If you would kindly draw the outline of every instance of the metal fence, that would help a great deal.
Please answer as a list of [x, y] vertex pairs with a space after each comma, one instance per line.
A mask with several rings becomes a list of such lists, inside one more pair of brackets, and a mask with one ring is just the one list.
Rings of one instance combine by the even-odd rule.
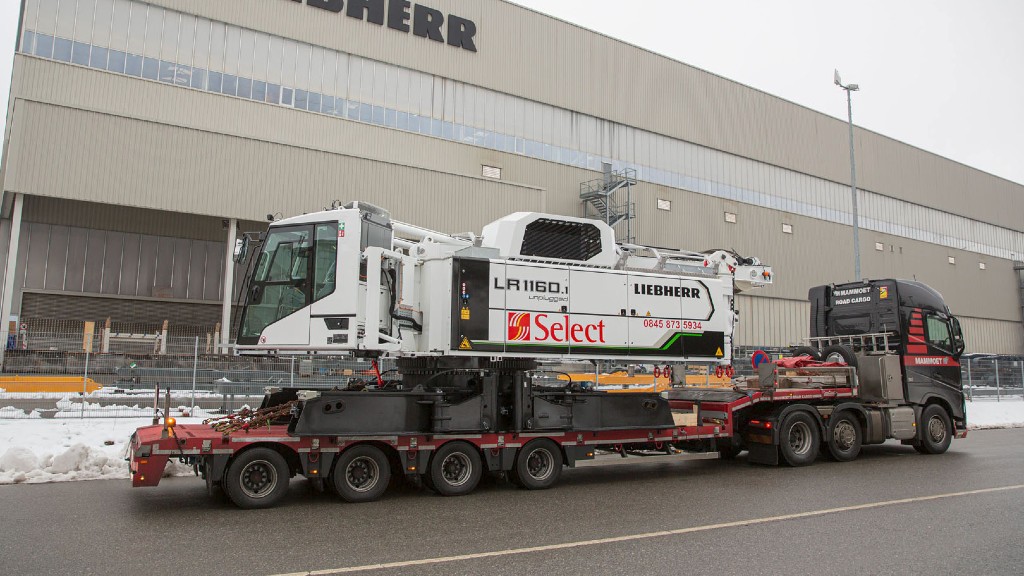
[[[166, 391], [170, 390], [172, 414], [205, 417], [230, 413], [246, 406], [257, 407], [267, 387], [340, 388], [376, 383], [377, 374], [370, 360], [328, 357], [242, 357], [224, 353], [218, 346], [217, 326], [207, 330], [201, 327], [135, 326], [70, 322], [62, 324], [23, 324], [17, 335], [11, 334], [0, 379], [0, 418], [152, 417], [155, 407], [164, 408]], [[1024, 356], [968, 354], [960, 358], [964, 386], [969, 399], [999, 401], [1024, 398]], [[749, 359], [755, 348], [736, 348], [734, 365], [738, 375], [754, 374]], [[394, 361], [383, 360], [378, 367], [385, 380], [394, 369]], [[771, 357], [787, 354], [787, 349], [766, 348]], [[653, 372], [653, 367], [642, 367], [637, 372]]]

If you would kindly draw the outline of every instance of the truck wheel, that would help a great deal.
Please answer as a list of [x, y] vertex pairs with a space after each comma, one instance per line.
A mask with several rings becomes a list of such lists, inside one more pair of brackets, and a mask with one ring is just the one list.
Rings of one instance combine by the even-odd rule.
[[791, 466], [804, 466], [813, 463], [818, 454], [821, 441], [817, 422], [806, 412], [794, 412], [786, 418], [780, 430], [780, 451], [785, 462]]
[[469, 443], [457, 441], [443, 445], [431, 458], [429, 474], [433, 489], [438, 493], [444, 496], [456, 496], [468, 494], [475, 489], [482, 475], [482, 463], [479, 451]]
[[832, 345], [824, 348], [821, 352], [821, 360], [825, 362], [835, 362], [844, 363], [853, 368], [857, 368], [857, 359], [855, 354], [851, 348], [843, 345]]
[[228, 467], [222, 485], [230, 500], [243, 509], [267, 508], [273, 506], [281, 500], [286, 493], [290, 474], [288, 466], [283, 456], [269, 448], [257, 447], [246, 450], [234, 457]]
[[836, 461], [845, 462], [853, 460], [858, 456], [861, 449], [863, 436], [861, 424], [855, 415], [848, 411], [844, 411], [832, 417], [827, 430], [827, 444], [829, 456]]
[[791, 357], [804, 356], [802, 355], [810, 356], [812, 360], [819, 361], [822, 359], [821, 353], [817, 348], [809, 346], [797, 346], [790, 349], [789, 353]]
[[518, 451], [515, 466], [515, 474], [519, 481], [519, 485], [530, 490], [546, 489], [554, 485], [560, 477], [563, 464], [562, 453], [558, 446], [552, 441], [548, 439], [537, 439], [530, 442]]
[[931, 404], [924, 409], [921, 416], [920, 428], [922, 436], [920, 444], [915, 446], [922, 454], [942, 454], [949, 448], [952, 438], [952, 428], [950, 419], [946, 411], [940, 405]]
[[386, 491], [390, 482], [391, 472], [390, 464], [384, 453], [377, 447], [370, 445], [358, 445], [343, 452], [334, 469], [332, 476], [333, 485], [339, 496], [345, 501], [354, 503], [375, 501], [380, 498]]

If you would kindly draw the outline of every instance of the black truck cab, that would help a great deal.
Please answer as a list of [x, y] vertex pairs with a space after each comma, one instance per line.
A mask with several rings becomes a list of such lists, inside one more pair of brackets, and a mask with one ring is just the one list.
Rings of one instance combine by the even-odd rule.
[[959, 359], [964, 350], [964, 343], [959, 321], [950, 312], [941, 295], [929, 286], [916, 281], [884, 279], [814, 287], [809, 292], [811, 341], [846, 345], [857, 355], [898, 354], [905, 403], [919, 408], [932, 403], [940, 403], [947, 409], [957, 429], [966, 427], [964, 398]]

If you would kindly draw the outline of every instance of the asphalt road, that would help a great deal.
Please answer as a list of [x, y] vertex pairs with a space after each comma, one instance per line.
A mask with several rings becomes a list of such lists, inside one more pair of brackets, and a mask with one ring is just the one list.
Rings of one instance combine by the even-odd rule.
[[1024, 565], [1024, 429], [973, 432], [943, 456], [923, 456], [896, 443], [867, 448], [857, 461], [842, 464], [823, 461], [800, 469], [752, 466], [743, 461], [644, 462], [566, 471], [558, 487], [543, 492], [522, 492], [501, 481], [489, 481], [470, 496], [448, 499], [410, 486], [399, 488], [375, 504], [351, 505], [312, 492], [307, 482], [296, 480], [283, 506], [267, 511], [240, 511], [227, 502], [207, 499], [203, 483], [195, 479], [165, 479], [157, 489], [131, 489], [125, 480], [0, 487], [0, 571], [6, 574], [279, 574], [396, 563], [360, 572], [390, 576], [396, 574], [635, 574], [696, 572], [710, 574], [1020, 574]]

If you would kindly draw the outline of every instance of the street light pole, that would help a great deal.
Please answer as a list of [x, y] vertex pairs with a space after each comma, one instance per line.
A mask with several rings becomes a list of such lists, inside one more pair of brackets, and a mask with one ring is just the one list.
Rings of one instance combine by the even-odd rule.
[[857, 193], [852, 114], [852, 91], [859, 91], [859, 85], [855, 84], [843, 85], [837, 69], [834, 74], [834, 81], [837, 86], [846, 91], [848, 103], [848, 113], [849, 135], [851, 178], [852, 208], [854, 255], [855, 275], [854, 281], [861, 280], [859, 233], [858, 195]]

